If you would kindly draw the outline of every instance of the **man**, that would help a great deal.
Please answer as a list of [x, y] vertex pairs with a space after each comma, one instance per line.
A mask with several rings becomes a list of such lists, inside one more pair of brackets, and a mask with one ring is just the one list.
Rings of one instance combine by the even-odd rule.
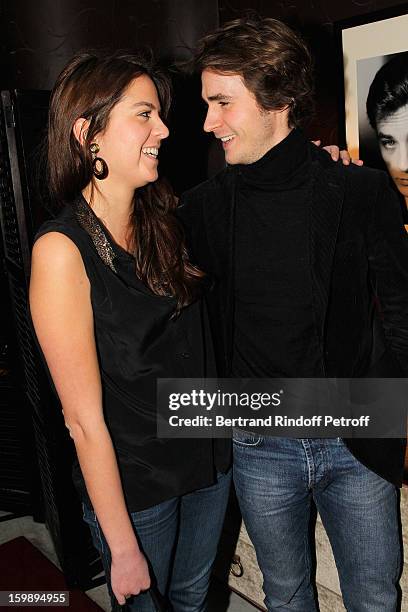
[[[401, 376], [408, 371], [408, 249], [399, 218], [398, 205], [384, 172], [334, 163], [329, 156], [309, 143], [299, 128], [312, 107], [312, 61], [303, 40], [277, 20], [252, 18], [233, 21], [203, 39], [196, 55], [197, 66], [202, 72], [202, 95], [208, 107], [204, 128], [222, 142], [228, 167], [214, 178], [188, 192], [182, 199], [181, 215], [196, 263], [216, 282], [207, 299], [220, 377], [320, 377]], [[282, 439], [235, 431], [233, 441], [235, 486], [244, 520], [255, 549], [264, 580], [265, 602], [268, 610], [311, 612], [317, 610], [311, 581], [312, 563], [308, 533], [311, 499], [315, 501], [335, 554], [345, 606], [354, 612], [390, 612], [396, 610], [400, 557], [396, 486], [401, 484], [405, 443], [401, 440]], [[377, 340], [373, 351], [373, 286], [382, 309], [382, 344]]]
[[398, 54], [382, 66], [376, 74], [370, 86], [366, 104], [368, 118], [371, 126], [375, 131], [381, 156], [395, 185], [401, 196], [400, 200], [405, 227], [408, 231], [408, 52]]

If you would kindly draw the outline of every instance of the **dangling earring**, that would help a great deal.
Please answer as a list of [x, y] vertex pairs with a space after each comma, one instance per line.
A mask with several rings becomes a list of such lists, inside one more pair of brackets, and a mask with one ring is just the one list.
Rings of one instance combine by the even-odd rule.
[[98, 144], [94, 142], [90, 144], [90, 150], [92, 157], [92, 167], [94, 176], [98, 179], [101, 180], [105, 179], [108, 175], [109, 171], [108, 166], [104, 159], [96, 155], [100, 150]]

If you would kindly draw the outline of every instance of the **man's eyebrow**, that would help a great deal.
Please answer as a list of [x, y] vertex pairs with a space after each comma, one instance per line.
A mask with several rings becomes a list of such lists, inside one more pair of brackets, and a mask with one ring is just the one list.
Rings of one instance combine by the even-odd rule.
[[228, 101], [232, 99], [232, 97], [224, 94], [219, 93], [211, 96], [208, 96], [207, 100], [210, 101]]
[[378, 134], [378, 137], [381, 138], [392, 138], [394, 137], [390, 134], [386, 134], [380, 131]]

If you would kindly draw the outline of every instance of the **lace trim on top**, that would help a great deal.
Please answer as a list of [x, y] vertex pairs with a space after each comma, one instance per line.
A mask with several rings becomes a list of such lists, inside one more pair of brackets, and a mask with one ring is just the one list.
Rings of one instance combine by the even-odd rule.
[[76, 204], [75, 216], [79, 224], [89, 235], [99, 256], [106, 265], [110, 267], [113, 272], [117, 273], [114, 262], [116, 255], [110, 243], [101, 226], [98, 222], [97, 218], [93, 213], [88, 204], [81, 199]]

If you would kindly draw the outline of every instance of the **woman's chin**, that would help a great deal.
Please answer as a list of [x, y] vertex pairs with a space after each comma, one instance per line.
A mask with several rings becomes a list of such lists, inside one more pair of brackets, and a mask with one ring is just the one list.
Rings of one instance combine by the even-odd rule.
[[139, 180], [135, 182], [134, 189], [137, 189], [145, 186], [156, 181], [157, 180], [159, 176], [157, 171], [155, 172], [149, 173], [149, 175], [146, 175], [142, 178], [139, 177]]

